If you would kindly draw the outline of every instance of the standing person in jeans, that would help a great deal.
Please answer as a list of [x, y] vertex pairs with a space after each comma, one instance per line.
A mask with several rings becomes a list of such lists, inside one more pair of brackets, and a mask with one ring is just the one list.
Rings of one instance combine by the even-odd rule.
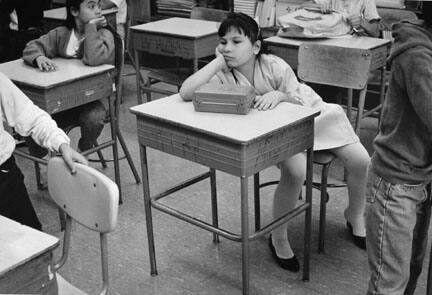
[[392, 73], [386, 98], [383, 107], [379, 132], [374, 141], [374, 152], [368, 181], [367, 198], [368, 204], [366, 212], [367, 247], [368, 257], [371, 274], [367, 294], [375, 294], [408, 295], [413, 294], [421, 271], [427, 244], [427, 234], [430, 220], [431, 206], [432, 158], [432, 2], [423, 2], [424, 21], [407, 21], [394, 25], [393, 30], [394, 43], [390, 56]]

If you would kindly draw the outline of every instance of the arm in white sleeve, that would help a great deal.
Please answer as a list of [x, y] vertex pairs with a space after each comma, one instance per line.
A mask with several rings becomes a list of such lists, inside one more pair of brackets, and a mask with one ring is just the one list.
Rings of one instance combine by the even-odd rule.
[[14, 128], [16, 132], [23, 136], [32, 136], [35, 142], [53, 151], [58, 151], [61, 144], [65, 143], [69, 144], [70, 141], [67, 135], [59, 128], [57, 126], [56, 122], [45, 112], [33, 104], [33, 102], [7, 78], [4, 74], [0, 73], [0, 105], [6, 122], [9, 126]]

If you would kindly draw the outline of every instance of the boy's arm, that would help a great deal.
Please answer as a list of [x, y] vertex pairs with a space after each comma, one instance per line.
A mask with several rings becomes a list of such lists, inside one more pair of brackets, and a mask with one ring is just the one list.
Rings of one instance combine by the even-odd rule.
[[108, 29], [104, 28], [97, 30], [97, 24], [93, 23], [89, 23], [85, 25], [85, 37], [83, 47], [83, 62], [88, 65], [93, 66], [104, 64], [114, 64], [115, 58], [115, 48], [114, 37], [112, 33]]
[[7, 78], [4, 74], [0, 73], [0, 98], [1, 108], [5, 116], [6, 123], [15, 129], [17, 133], [23, 136], [31, 136], [39, 144], [51, 150], [59, 151], [60, 145], [64, 143], [69, 144], [70, 141], [68, 137], [62, 130], [58, 128], [56, 122], [45, 112], [33, 104], [33, 102]]
[[[432, 99], [431, 95], [432, 91], [432, 67], [429, 66], [432, 64], [432, 58], [428, 52], [425, 52], [425, 48], [419, 47], [408, 51], [406, 55], [410, 57], [406, 59], [401, 59], [399, 66], [403, 74], [401, 83], [405, 84], [409, 99], [414, 108], [417, 115], [431, 133], [432, 133]], [[398, 64], [394, 65], [398, 67]]]
[[226, 68], [226, 62], [221, 54], [216, 53], [216, 58], [199, 70], [187, 78], [183, 83], [180, 89], [180, 95], [184, 101], [192, 101], [194, 92], [202, 85], [206, 83], [218, 72]]
[[23, 51], [23, 59], [27, 64], [32, 66], [37, 67], [36, 58], [40, 56], [45, 56], [51, 58], [58, 56], [58, 43], [57, 45], [58, 40], [59, 28], [52, 30], [46, 34], [37, 39], [30, 41], [26, 46]]

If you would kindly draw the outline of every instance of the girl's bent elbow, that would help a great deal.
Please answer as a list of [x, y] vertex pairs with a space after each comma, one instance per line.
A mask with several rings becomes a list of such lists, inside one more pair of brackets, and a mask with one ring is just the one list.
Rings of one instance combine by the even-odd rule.
[[181, 89], [180, 89], [179, 93], [180, 97], [184, 100], [182, 101], [190, 101], [192, 100], [192, 96], [190, 95], [188, 95], [188, 93], [184, 91]]

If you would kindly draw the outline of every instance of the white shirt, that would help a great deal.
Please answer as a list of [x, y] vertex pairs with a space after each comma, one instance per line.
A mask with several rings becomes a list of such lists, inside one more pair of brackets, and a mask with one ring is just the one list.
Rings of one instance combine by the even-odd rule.
[[377, 19], [381, 19], [377, 11], [375, 0], [315, 0], [315, 3], [320, 4], [324, 4], [331, 3], [331, 9], [342, 12], [346, 15], [357, 14], [361, 16], [366, 20], [369, 21]]
[[9, 126], [14, 128], [17, 133], [23, 136], [32, 136], [35, 142], [53, 151], [58, 151], [61, 144], [65, 143], [70, 144], [70, 139], [62, 130], [58, 128], [56, 122], [45, 112], [33, 104], [33, 102], [7, 78], [4, 74], [0, 72], [0, 119], [2, 123], [0, 125], [0, 164], [4, 163], [6, 160], [10, 158], [15, 148], [15, 140], [4, 128], [3, 121]]
[[66, 50], [66, 54], [68, 57], [72, 57], [76, 58], [78, 55], [79, 49], [81, 44], [84, 40], [84, 38], [81, 38], [80, 40], [77, 38], [75, 29], [73, 29], [71, 33], [70, 38], [68, 42]]

